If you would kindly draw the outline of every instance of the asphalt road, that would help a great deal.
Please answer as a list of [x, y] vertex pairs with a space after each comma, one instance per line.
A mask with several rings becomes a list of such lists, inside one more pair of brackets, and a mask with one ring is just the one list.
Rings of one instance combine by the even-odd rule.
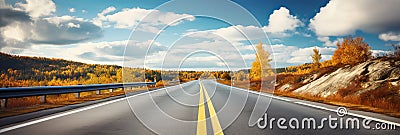
[[[330, 116], [345, 119], [355, 117], [347, 115], [343, 117], [339, 117], [336, 112], [328, 111], [305, 105], [297, 104], [268, 96], [262, 96], [239, 89], [219, 84], [209, 80], [202, 81], [194, 81], [180, 85], [154, 91], [149, 93], [141, 94], [111, 102], [107, 102], [78, 109], [71, 110], [25, 122], [7, 126], [0, 129], [0, 134], [15, 135], [84, 135], [93, 134], [97, 135], [108, 134], [180, 134], [364, 134], [400, 134], [400, 127], [394, 130], [369, 130], [362, 127], [359, 129], [333, 129], [329, 128], [329, 123], [320, 124], [320, 120]], [[272, 117], [276, 119], [273, 123], [271, 128], [269, 122], [264, 129], [258, 127], [257, 125], [249, 126], [249, 120], [258, 99], [264, 106], [270, 102], [269, 107], [267, 111], [268, 123]], [[288, 121], [291, 119], [297, 119], [301, 122], [303, 118], [315, 118], [317, 127], [323, 125], [323, 129], [301, 129], [302, 124], [298, 125], [300, 129], [278, 129], [277, 120], [281, 118], [287, 120], [285, 125], [289, 126]], [[380, 121], [372, 121], [369, 125], [373, 128]], [[361, 121], [365, 118], [357, 118]], [[258, 108], [262, 110], [266, 108]]]

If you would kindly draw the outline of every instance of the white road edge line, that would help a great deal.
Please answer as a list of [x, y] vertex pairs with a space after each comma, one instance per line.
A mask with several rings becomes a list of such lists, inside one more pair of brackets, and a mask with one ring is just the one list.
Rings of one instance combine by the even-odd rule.
[[[127, 97], [122, 98], [109, 101], [92, 105], [77, 109], [72, 110], [62, 113], [57, 114], [55, 115], [49, 116], [39, 119], [31, 121], [30, 121], [16, 125], [9, 127], [5, 127], [7, 128], [0, 129], [0, 134], [6, 132], [20, 128], [35, 124], [46, 121], [61, 117], [84, 111], [107, 105], [110, 104], [124, 100], [138, 96], [146, 94], [148, 94], [162, 90], [167, 88], [162, 88], [155, 90], [141, 93]], [[180, 85], [174, 85], [176, 86], [170, 86], [172, 87], [176, 87]], [[187, 84], [186, 82], [185, 84], [181, 84], [183, 85]]]
[[[399, 127], [400, 127], [400, 123], [398, 123], [394, 122], [381, 119], [372, 117], [359, 114], [348, 112], [347, 115], [349, 115], [357, 117], [371, 120], [384, 123], [389, 124], [395, 125]], [[296, 104], [305, 105], [303, 106], [308, 106], [310, 107], [319, 109], [333, 112], [337, 112], [337, 110], [319, 106], [306, 103], [300, 102], [293, 102]]]
[[[251, 93], [260, 95], [277, 99], [293, 103], [305, 106], [307, 106], [319, 109], [333, 112], [337, 112], [337, 110], [335, 109], [331, 109], [324, 107], [310, 104], [301, 102], [291, 102], [291, 100], [280, 97], [275, 96], [271, 95], [268, 95], [265, 93], [258, 92], [244, 89], [236, 87], [223, 84], [219, 83], [216, 83], [226, 87], [230, 87], [244, 91]], [[381, 119], [372, 117], [359, 114], [348, 112], [348, 116], [349, 115], [357, 117], [371, 120], [388, 124], [392, 124], [397, 126], [400, 127], [400, 123], [398, 123]]]

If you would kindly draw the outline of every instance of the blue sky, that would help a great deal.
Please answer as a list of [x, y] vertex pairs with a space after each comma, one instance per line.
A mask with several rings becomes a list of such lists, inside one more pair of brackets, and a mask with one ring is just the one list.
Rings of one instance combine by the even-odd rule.
[[232, 2], [223, 0], [217, 1], [169, 1], [120, 0], [116, 1], [104, 0], [87, 0], [83, 1], [73, 0], [0, 0], [0, 9], [4, 14], [0, 14], [0, 51], [12, 54], [60, 58], [88, 63], [113, 64], [134, 67], [140, 67], [174, 69], [180, 68], [187, 69], [227, 70], [232, 69], [249, 68], [254, 58], [254, 50], [252, 46], [262, 41], [265, 47], [274, 57], [274, 67], [282, 67], [310, 62], [311, 50], [316, 47], [321, 51], [324, 60], [330, 59], [336, 47], [336, 43], [348, 36], [362, 36], [371, 47], [374, 53], [383, 53], [391, 49], [390, 44], [396, 44], [400, 42], [400, 18], [398, 18], [400, 2], [395, 0], [376, 1], [372, 0], [304, 0], [300, 1], [280, 0], [236, 0]]

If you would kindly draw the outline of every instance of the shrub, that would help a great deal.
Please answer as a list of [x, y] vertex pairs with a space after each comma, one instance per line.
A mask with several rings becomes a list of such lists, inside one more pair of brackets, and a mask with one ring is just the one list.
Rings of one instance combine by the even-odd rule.
[[347, 37], [349, 38], [345, 38], [343, 42], [337, 44], [337, 49], [332, 57], [333, 62], [335, 65], [342, 64], [348, 64], [353, 65], [358, 63], [367, 61], [368, 59], [372, 58], [372, 54], [370, 50], [370, 46], [366, 43], [364, 42], [362, 37], [355, 37], [357, 38]]
[[393, 50], [392, 54], [389, 55], [392, 57], [398, 59], [400, 59], [400, 44], [397, 45], [393, 44], [392, 43]]

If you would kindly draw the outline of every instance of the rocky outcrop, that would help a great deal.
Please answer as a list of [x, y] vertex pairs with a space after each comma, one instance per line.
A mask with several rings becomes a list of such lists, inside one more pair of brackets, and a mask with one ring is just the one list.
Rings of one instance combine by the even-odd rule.
[[284, 84], [283, 86], [279, 87], [279, 89], [277, 90], [282, 91], [287, 91], [293, 88], [292, 87], [290, 84]]
[[316, 95], [324, 97], [334, 94], [341, 88], [346, 87], [358, 77], [363, 76], [367, 77], [366, 81], [361, 84], [363, 89], [356, 93], [359, 94], [371, 90], [373, 90], [383, 83], [388, 82], [394, 85], [400, 85], [400, 62], [392, 60], [387, 60], [385, 61], [377, 59], [379, 60], [373, 60], [362, 63], [352, 67], [348, 66], [338, 69], [330, 74], [326, 74], [319, 78], [293, 91], [294, 92], [300, 94], [307, 94]]

